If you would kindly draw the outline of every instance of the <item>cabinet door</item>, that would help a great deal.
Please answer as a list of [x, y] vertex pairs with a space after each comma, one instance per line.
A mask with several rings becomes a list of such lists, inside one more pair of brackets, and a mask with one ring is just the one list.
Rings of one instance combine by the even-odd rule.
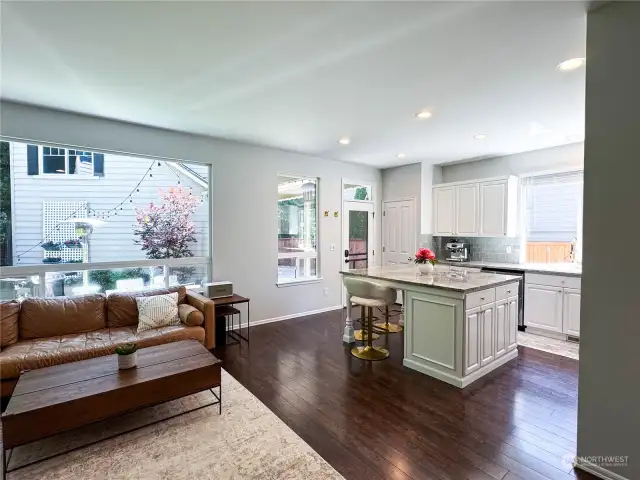
[[456, 187], [456, 235], [474, 236], [478, 235], [478, 216], [479, 212], [478, 203], [478, 184], [470, 184]]
[[493, 361], [495, 357], [494, 354], [494, 305], [482, 307], [480, 322], [481, 327], [480, 338], [481, 352], [480, 365], [483, 366]]
[[508, 189], [508, 182], [506, 181], [486, 182], [480, 183], [480, 225], [479, 234], [483, 236], [503, 236], [507, 234], [507, 211]]
[[434, 204], [434, 235], [451, 235], [455, 234], [455, 187], [433, 188]]
[[505, 299], [496, 303], [495, 312], [495, 335], [494, 333], [495, 358], [498, 358], [506, 353], [509, 339], [508, 331], [509, 327], [509, 318], [508, 301]]
[[580, 336], [580, 312], [581, 290], [566, 288], [563, 291], [564, 306], [563, 304], [563, 332], [569, 335], [576, 336]]
[[480, 308], [468, 310], [467, 309], [465, 317], [465, 350], [464, 371], [465, 375], [474, 371], [480, 367], [480, 355], [481, 317]]
[[511, 297], [507, 299], [507, 352], [517, 348], [517, 335], [518, 327], [519, 305], [519, 297]]
[[527, 284], [525, 288], [525, 325], [529, 327], [533, 327], [559, 333], [563, 332], [562, 318], [563, 300], [562, 288], [558, 287], [532, 284]]

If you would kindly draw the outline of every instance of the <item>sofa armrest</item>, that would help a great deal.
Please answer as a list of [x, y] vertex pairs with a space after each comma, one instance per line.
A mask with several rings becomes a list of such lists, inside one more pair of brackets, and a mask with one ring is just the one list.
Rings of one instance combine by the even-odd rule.
[[214, 301], [188, 289], [187, 288], [186, 296], [186, 300], [188, 304], [196, 308], [204, 314], [204, 321], [203, 326], [205, 330], [205, 338], [204, 345], [207, 349], [211, 349], [215, 347], [215, 306]]

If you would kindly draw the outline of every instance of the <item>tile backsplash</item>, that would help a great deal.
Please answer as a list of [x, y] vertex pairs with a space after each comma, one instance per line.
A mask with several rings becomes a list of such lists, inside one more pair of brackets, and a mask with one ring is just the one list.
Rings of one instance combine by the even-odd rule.
[[[446, 255], [445, 244], [454, 241], [464, 242], [469, 245], [469, 257], [471, 261], [485, 261], [511, 263], [520, 263], [520, 239], [516, 237], [505, 238], [497, 237], [446, 237], [427, 235], [422, 235], [421, 247], [431, 248], [436, 253], [436, 257], [441, 260], [445, 259]], [[507, 246], [511, 246], [511, 253], [507, 253]]]

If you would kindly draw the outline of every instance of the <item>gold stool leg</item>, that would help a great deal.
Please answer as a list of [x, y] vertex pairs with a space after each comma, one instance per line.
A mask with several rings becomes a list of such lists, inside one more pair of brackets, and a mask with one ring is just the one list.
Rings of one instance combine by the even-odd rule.
[[[360, 318], [361, 324], [361, 329], [354, 332], [354, 336], [355, 340], [360, 341], [366, 341], [367, 339], [368, 331], [366, 326], [367, 324], [367, 320], [365, 316], [365, 307], [361, 305], [361, 314]], [[374, 333], [371, 339], [375, 340], [379, 338], [379, 335]]]
[[403, 331], [403, 327], [397, 324], [389, 323], [389, 308], [390, 307], [386, 306], [385, 315], [385, 322], [376, 322], [374, 325], [380, 329], [385, 331], [389, 333], [397, 333]]
[[368, 316], [367, 329], [368, 333], [367, 338], [367, 346], [355, 347], [351, 350], [351, 354], [356, 357], [365, 360], [370, 360], [372, 361], [385, 359], [389, 357], [389, 353], [387, 349], [372, 346], [373, 328], [373, 311], [372, 307], [368, 307]]

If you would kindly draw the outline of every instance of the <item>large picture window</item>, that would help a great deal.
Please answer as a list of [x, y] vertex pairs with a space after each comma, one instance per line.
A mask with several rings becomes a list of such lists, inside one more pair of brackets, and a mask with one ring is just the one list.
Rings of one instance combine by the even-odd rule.
[[317, 217], [318, 219], [318, 179], [287, 176], [280, 175], [278, 181], [278, 284], [286, 284], [315, 279], [319, 278]]
[[581, 261], [582, 229], [583, 175], [583, 171], [578, 171], [551, 175], [534, 176], [523, 179], [524, 221], [525, 259], [526, 263], [564, 263], [576, 261]]

